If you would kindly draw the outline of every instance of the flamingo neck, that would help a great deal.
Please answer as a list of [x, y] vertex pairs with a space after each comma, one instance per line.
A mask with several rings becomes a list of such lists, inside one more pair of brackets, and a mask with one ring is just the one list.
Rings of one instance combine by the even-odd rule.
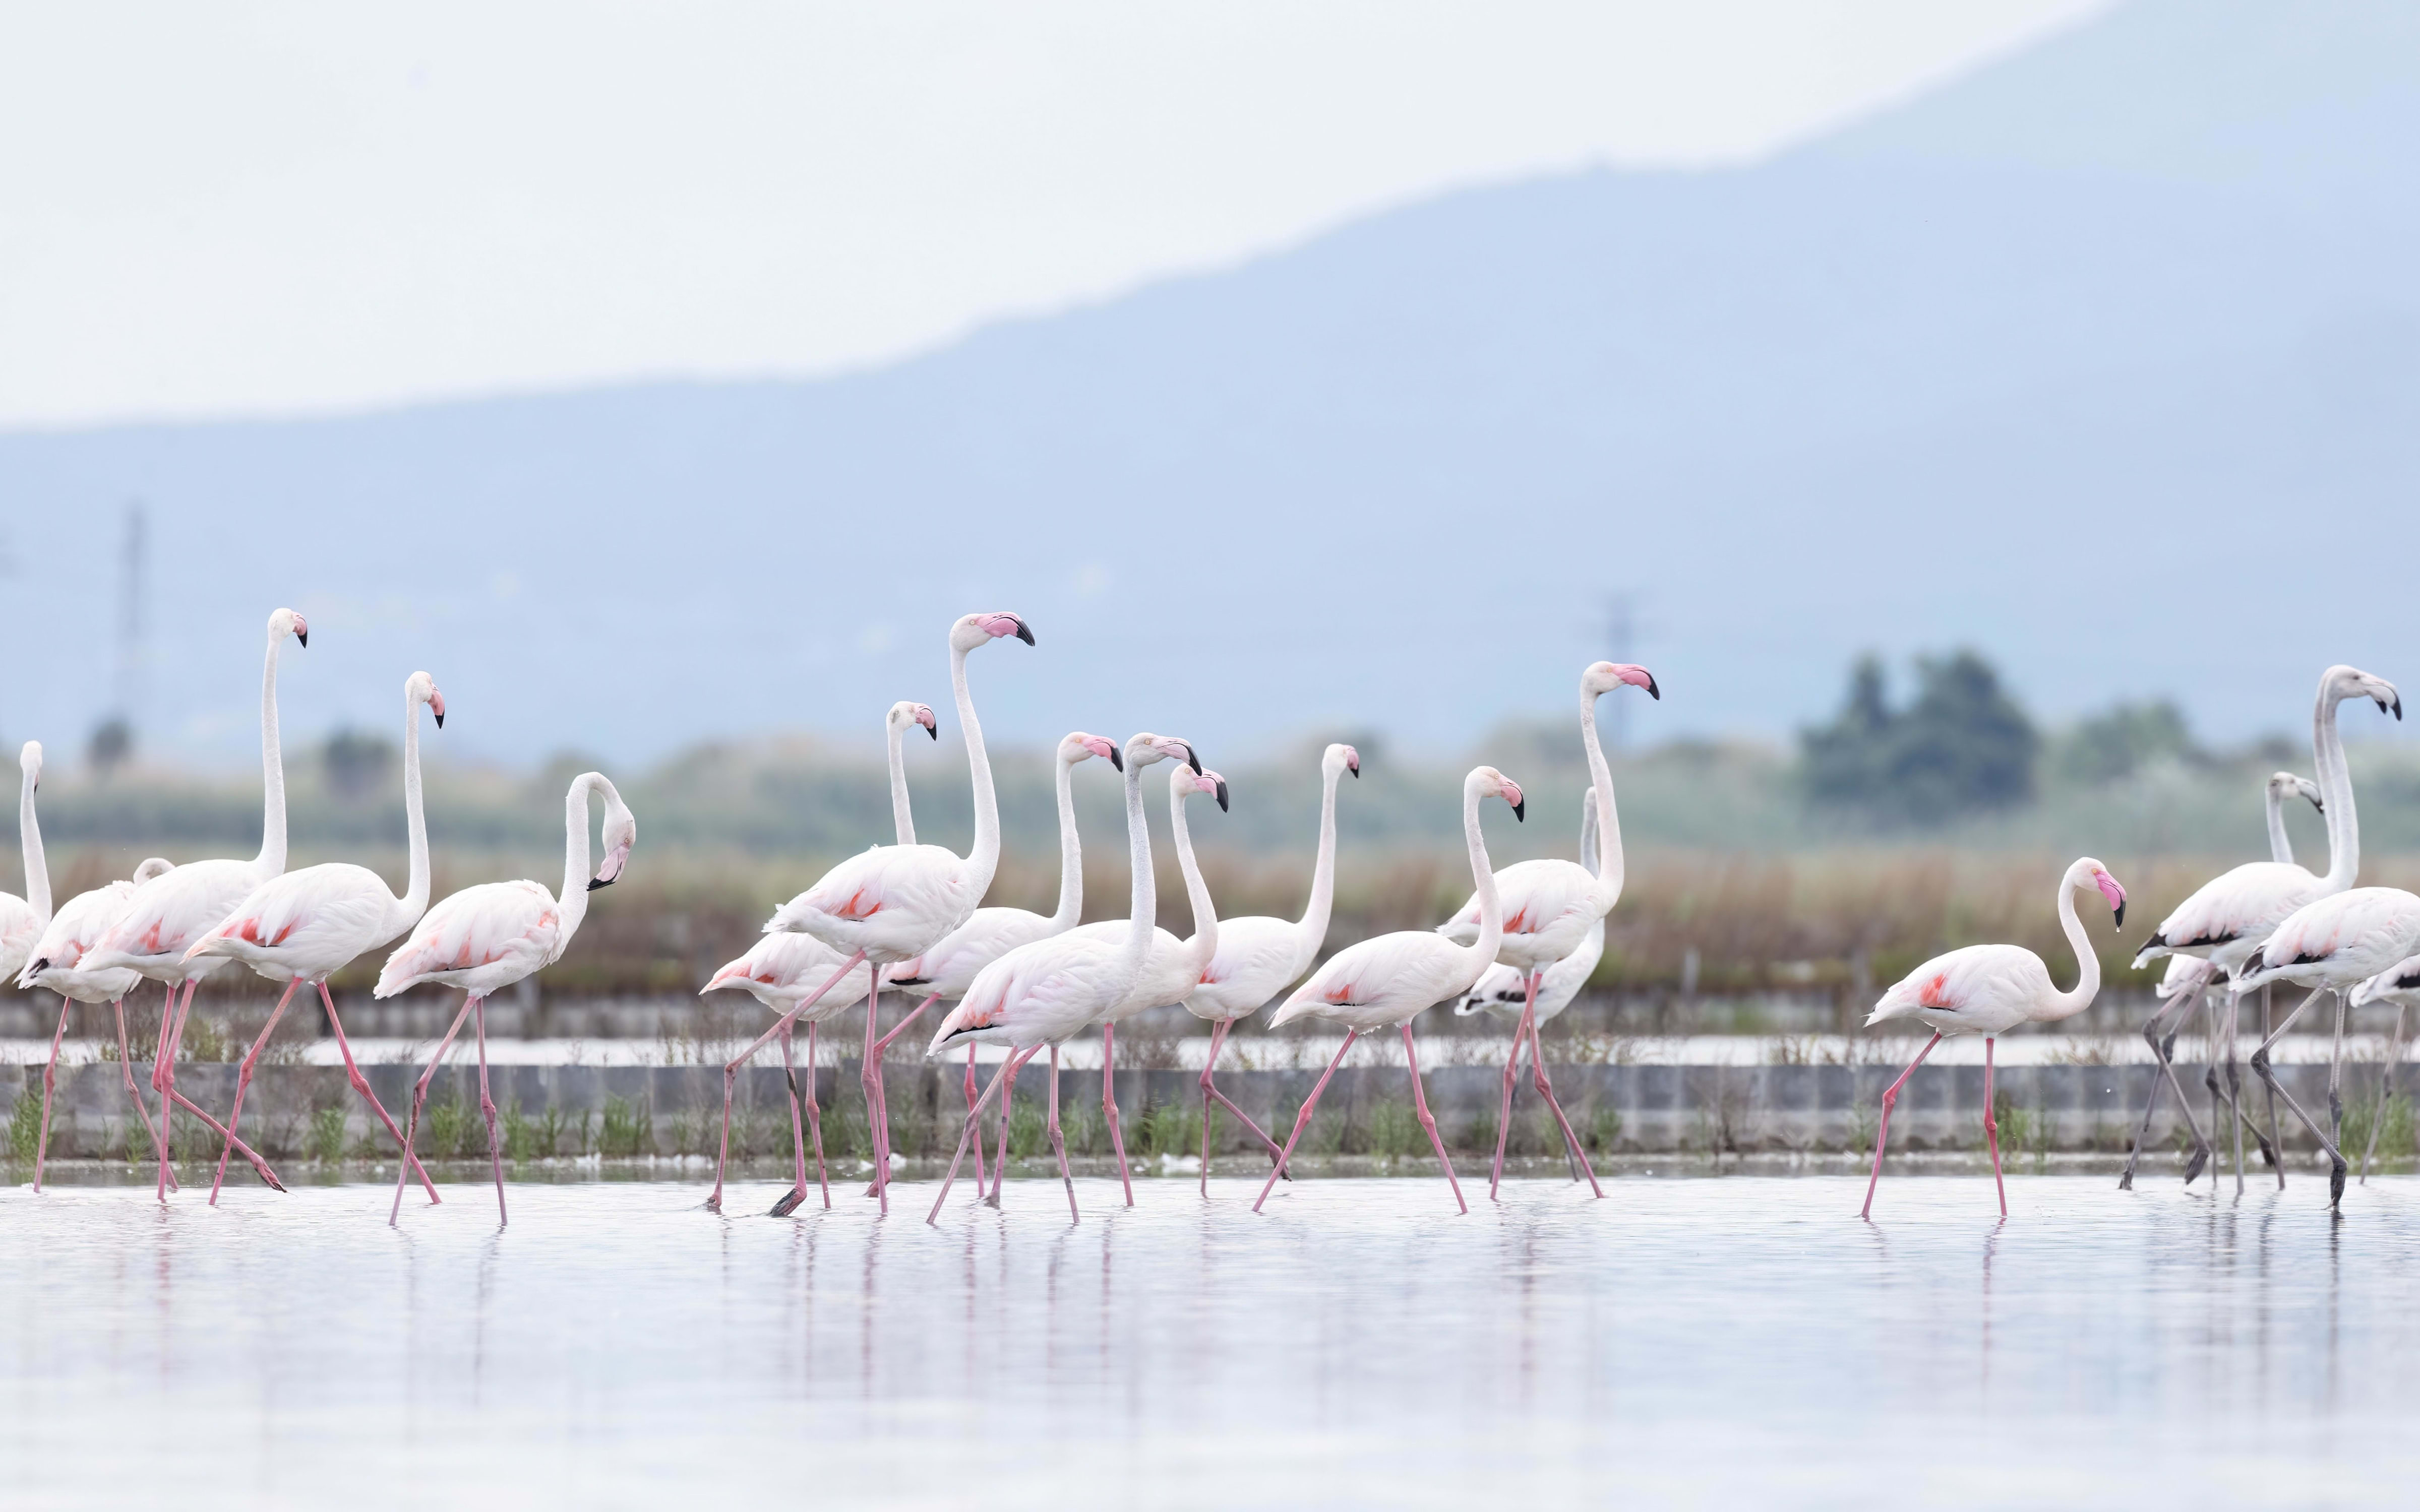
[[966, 743], [971, 777], [975, 829], [973, 847], [966, 864], [973, 900], [979, 903], [995, 875], [1000, 851], [1000, 829], [993, 779], [981, 729], [972, 702], [966, 674], [967, 652], [954, 648], [952, 665], [953, 691]]
[[1200, 871], [1189, 836], [1186, 800], [1171, 787], [1170, 800], [1171, 832], [1194, 921], [1194, 933], [1185, 945], [1196, 979], [1217, 952], [1218, 922], [1209, 891]]
[[36, 777], [28, 771], [21, 776], [20, 828], [26, 901], [41, 925], [46, 927], [52, 918], [53, 905], [45, 856], [36, 812]]
[[1475, 980], [1495, 960], [1501, 943], [1503, 920], [1498, 894], [1481, 829], [1479, 812], [1481, 798], [1476, 778], [1466, 781], [1464, 813], [1466, 845], [1480, 903], [1481, 933], [1472, 947], [1460, 948], [1470, 968], [1469, 980]]
[[566, 800], [566, 846], [563, 880], [557, 898], [559, 924], [557, 952], [582, 924], [588, 905], [591, 859], [589, 830], [589, 798], [602, 778], [594, 773], [583, 773], [571, 782]]
[[2284, 805], [2281, 794], [2273, 788], [2268, 794], [2266, 818], [2272, 861], [2278, 864], [2290, 865], [2294, 862], [2293, 850], [2284, 819]]
[[1322, 803], [1318, 844], [1311, 887], [1306, 909], [1295, 929], [1311, 953], [1315, 955], [1327, 932], [1332, 913], [1336, 847], [1336, 806], [1342, 764], [1330, 763], [1324, 767]]
[[2078, 917], [2075, 905], [2076, 891], [2087, 883], [2086, 878], [2071, 870], [2061, 878], [2055, 905], [2061, 928], [2078, 960], [2079, 980], [2071, 992], [2053, 994], [2045, 1010], [2033, 1015], [2035, 1022], [2054, 1022], [2071, 1017], [2086, 1010], [2096, 998], [2102, 977], [2100, 961]]
[[2357, 816], [2352, 788], [2340, 733], [2340, 709], [2346, 696], [2335, 695], [2324, 685], [2314, 712], [2314, 754], [2317, 778], [2322, 792], [2330, 850], [2328, 870], [2321, 881], [2330, 894], [2350, 889], [2357, 877], [2360, 858]]
[[287, 858], [287, 811], [277, 698], [277, 683], [282, 636], [272, 633], [269, 640], [265, 658], [260, 722], [264, 793], [263, 842], [254, 867], [263, 879], [283, 873]]
[[430, 887], [430, 865], [423, 809], [423, 796], [418, 733], [419, 702], [407, 692], [404, 757], [405, 794], [409, 841], [409, 876], [406, 893], [397, 903], [395, 917], [400, 918], [389, 933], [398, 933], [415, 923], [427, 909]]
[[1148, 829], [1140, 786], [1140, 764], [1129, 753], [1125, 777], [1125, 801], [1132, 878], [1130, 896], [1131, 927], [1119, 961], [1114, 997], [1122, 997], [1140, 976], [1156, 930], [1156, 889]]
[[1062, 865], [1058, 903], [1049, 923], [1054, 933], [1072, 929], [1081, 916], [1083, 887], [1080, 844], [1072, 795], [1072, 763], [1059, 761], [1055, 783]]
[[904, 767], [905, 725], [892, 721], [888, 732], [888, 770], [896, 844], [903, 847], [917, 844]]
[[1595, 715], [1597, 695], [1582, 692], [1580, 716], [1581, 731], [1594, 794], [1594, 810], [1598, 830], [1595, 872], [1607, 913], [1618, 901], [1624, 882], [1624, 858], [1609, 766], [1602, 750]]

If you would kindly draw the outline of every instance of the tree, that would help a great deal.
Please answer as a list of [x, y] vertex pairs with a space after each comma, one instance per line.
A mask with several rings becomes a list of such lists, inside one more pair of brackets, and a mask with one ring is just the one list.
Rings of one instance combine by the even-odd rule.
[[2060, 741], [2055, 763], [2062, 775], [2080, 782], [2099, 784], [2120, 780], [2148, 764], [2164, 759], [2193, 760], [2200, 756], [2182, 714], [2171, 701], [2158, 702], [2117, 704], [2102, 714], [2082, 721]]
[[1968, 814], [2020, 806], [2032, 798], [2040, 737], [2023, 710], [2008, 696], [1991, 664], [1971, 649], [1916, 659], [1917, 695], [1903, 710], [1892, 709], [1882, 662], [1869, 654], [1854, 664], [1842, 711], [1830, 724], [1802, 731], [1802, 778], [1809, 797], [1882, 822], [1935, 825]]

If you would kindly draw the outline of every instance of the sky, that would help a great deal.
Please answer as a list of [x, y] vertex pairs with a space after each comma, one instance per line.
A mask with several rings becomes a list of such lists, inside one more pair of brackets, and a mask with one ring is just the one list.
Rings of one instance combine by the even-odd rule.
[[1337, 3], [715, 4], [7, 4], [0, 25], [0, 429], [72, 427], [136, 419], [296, 415], [654, 377], [809, 376], [876, 365], [938, 347], [988, 321], [1097, 301], [1171, 274], [1233, 265], [1379, 209], [1455, 189], [1587, 165], [1700, 166], [1751, 161], [2094, 15], [2098, 0], [1597, 0], [1593, 3]]

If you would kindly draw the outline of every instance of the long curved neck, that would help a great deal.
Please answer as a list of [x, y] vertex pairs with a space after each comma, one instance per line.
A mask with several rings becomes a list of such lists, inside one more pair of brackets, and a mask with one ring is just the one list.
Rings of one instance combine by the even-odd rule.
[[1073, 927], [1080, 917], [1082, 906], [1082, 873], [1080, 846], [1072, 795], [1072, 764], [1064, 760], [1058, 762], [1055, 783], [1060, 836], [1062, 869], [1058, 902], [1050, 921], [1053, 933], [1062, 933]]
[[1597, 874], [1601, 864], [1598, 843], [1599, 827], [1593, 790], [1585, 795], [1580, 837], [1581, 865], [1592, 875]]
[[896, 844], [904, 847], [917, 844], [904, 767], [904, 748], [905, 726], [892, 720], [888, 731], [888, 769]]
[[1584, 692], [1581, 699], [1581, 731], [1593, 787], [1598, 830], [1597, 866], [1595, 870], [1608, 912], [1619, 899], [1624, 881], [1624, 861], [1610, 770], [1602, 751], [1595, 717], [1596, 695]]
[[261, 740], [264, 789], [263, 843], [255, 866], [265, 876], [273, 876], [284, 872], [287, 856], [287, 811], [276, 689], [282, 636], [272, 635], [267, 647], [262, 691]]
[[559, 938], [566, 941], [581, 926], [588, 905], [591, 856], [589, 834], [589, 800], [596, 785], [593, 775], [587, 773], [575, 779], [567, 794], [566, 807], [566, 846], [563, 880], [557, 898], [560, 925]]
[[966, 675], [966, 651], [954, 649], [952, 670], [954, 695], [966, 743], [971, 776], [975, 829], [973, 848], [968, 859], [973, 897], [979, 901], [995, 875], [1000, 851], [1000, 830], [993, 779], [981, 728], [974, 710]]
[[2325, 807], [2330, 848], [2329, 866], [2322, 881], [2332, 893], [2351, 887], [2359, 871], [2358, 824], [2353, 793], [2339, 731], [2340, 700], [2323, 688], [2314, 715], [2314, 759]]
[[21, 806], [20, 822], [22, 853], [24, 874], [25, 899], [41, 923], [47, 925], [53, 915], [52, 895], [36, 810], [36, 781], [31, 773], [21, 776]]
[[1217, 952], [1218, 922], [1209, 891], [1200, 871], [1189, 836], [1186, 801], [1171, 789], [1170, 805], [1171, 832], [1194, 921], [1194, 933], [1185, 944], [1197, 976]]
[[1330, 764], [1325, 769], [1318, 845], [1311, 891], [1305, 912], [1295, 929], [1314, 955], [1326, 937], [1332, 913], [1336, 847], [1336, 806], [1342, 765]]
[[2071, 873], [2062, 877], [2055, 905], [2061, 928], [2078, 960], [2079, 977], [2077, 985], [2071, 992], [2053, 994], [2047, 1011], [2034, 1016], [2038, 1022], [2060, 1021], [2082, 1011], [2094, 1001], [2101, 984], [2101, 964], [2076, 912], [2074, 898], [2080, 882]]
[[1140, 784], [1140, 763], [1127, 758], [1125, 786], [1132, 874], [1130, 909], [1131, 926], [1119, 962], [1120, 995], [1139, 978], [1152, 944], [1156, 928], [1156, 889], [1149, 837]]
[[1465, 795], [1465, 823], [1466, 844], [1481, 908], [1481, 932], [1473, 946], [1460, 949], [1472, 964], [1471, 980], [1495, 961], [1502, 937], [1502, 918], [1497, 889], [1483, 841], [1479, 819], [1480, 792], [1475, 784], [1466, 783]]
[[2268, 792], [2266, 816], [2272, 862], [2291, 865], [2295, 859], [2284, 819], [2284, 800], [2281, 793], [2273, 787]]
[[[396, 932], [417, 921], [427, 909], [430, 887], [429, 856], [423, 810], [423, 795], [418, 734], [419, 702], [407, 694], [404, 754], [404, 770], [409, 847], [409, 876], [406, 893], [398, 902], [396, 911], [403, 919]], [[584, 847], [584, 814], [582, 842]]]

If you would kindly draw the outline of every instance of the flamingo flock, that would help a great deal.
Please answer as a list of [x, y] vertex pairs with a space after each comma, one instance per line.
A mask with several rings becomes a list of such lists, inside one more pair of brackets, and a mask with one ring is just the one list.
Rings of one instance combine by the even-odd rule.
[[[1229, 787], [1188, 739], [1144, 732], [1123, 742], [1073, 731], [1054, 753], [1062, 885], [1051, 915], [983, 904], [1001, 862], [998, 797], [968, 674], [970, 655], [1003, 639], [1037, 644], [1021, 615], [981, 611], [954, 620], [947, 637], [952, 694], [969, 756], [975, 833], [968, 855], [917, 841], [906, 772], [907, 733], [939, 733], [932, 707], [902, 701], [885, 717], [894, 841], [849, 856], [772, 913], [755, 948], [712, 973], [702, 991], [745, 991], [772, 1022], [723, 1067], [723, 1119], [709, 1211], [723, 1208], [735, 1082], [749, 1061], [778, 1041], [787, 1078], [793, 1149], [791, 1183], [769, 1211], [787, 1216], [816, 1193], [831, 1208], [814, 1081], [818, 1028], [864, 1003], [860, 1083], [874, 1154], [866, 1196], [887, 1215], [892, 1158], [883, 1052], [939, 1004], [925, 1057], [964, 1057], [966, 1105], [955, 1149], [926, 1221], [937, 1222], [970, 1152], [978, 1199], [998, 1207], [1007, 1163], [1008, 1105], [1020, 1071], [1047, 1052], [1045, 1126], [1075, 1223], [1081, 1220], [1060, 1119], [1060, 1047], [1097, 1027], [1102, 1037], [1101, 1104], [1127, 1207], [1135, 1201], [1115, 1092], [1116, 1026], [1139, 1012], [1180, 1006], [1212, 1026], [1202, 1073], [1202, 1195], [1207, 1197], [1213, 1120], [1221, 1113], [1249, 1128], [1270, 1164], [1254, 1211], [1284, 1178], [1335, 1072], [1359, 1039], [1392, 1031], [1403, 1042], [1415, 1109], [1459, 1212], [1468, 1206], [1425, 1095], [1412, 1023], [1444, 1003], [1511, 1021], [1488, 1196], [1500, 1201], [1507, 1132], [1526, 1045], [1532, 1085], [1560, 1131], [1573, 1178], [1606, 1195], [1548, 1076], [1539, 1028], [1567, 1008], [1599, 963], [1625, 875], [1614, 781], [1596, 730], [1599, 700], [1629, 688], [1662, 698], [1644, 667], [1596, 661], [1579, 678], [1578, 733], [1590, 771], [1578, 859], [1492, 864], [1481, 820], [1494, 799], [1525, 817], [1522, 785], [1493, 766], [1475, 766], [1462, 783], [1462, 819], [1473, 891], [1441, 926], [1365, 938], [1321, 960], [1333, 907], [1340, 782], [1362, 764], [1350, 745], [1326, 748], [1315, 859], [1302, 917], [1219, 918], [1190, 839], [1191, 799], [1229, 806]], [[485, 1002], [560, 959], [585, 918], [590, 894], [622, 876], [637, 840], [636, 817], [603, 773], [582, 772], [566, 792], [563, 880], [481, 883], [431, 904], [421, 775], [421, 715], [442, 731], [447, 704], [429, 674], [414, 671], [402, 687], [408, 878], [400, 896], [375, 871], [336, 862], [288, 871], [276, 685], [284, 642], [309, 646], [303, 617], [283, 608], [269, 617], [262, 686], [263, 841], [251, 860], [146, 861], [131, 875], [54, 905], [36, 810], [42, 749], [29, 741], [20, 756], [24, 898], [0, 894], [0, 971], [63, 999], [45, 1074], [34, 1186], [39, 1192], [59, 1051], [72, 1003], [112, 1004], [125, 1088], [155, 1153], [159, 1200], [174, 1193], [171, 1110], [198, 1119], [221, 1143], [209, 1202], [218, 1203], [234, 1156], [281, 1192], [272, 1167], [240, 1137], [243, 1105], [260, 1058], [298, 992], [315, 990], [351, 1085], [399, 1153], [392, 1225], [412, 1182], [440, 1200], [414, 1146], [431, 1081], [470, 1026], [501, 1224], [509, 1221], [496, 1107], [489, 1088]], [[2349, 1007], [2391, 1001], [2398, 1011], [2420, 997], [2420, 896], [2357, 886], [2358, 819], [2337, 717], [2342, 704], [2364, 700], [2400, 719], [2400, 695], [2383, 679], [2340, 665], [2322, 674], [2313, 715], [2315, 782], [2282, 771], [2266, 783], [2272, 856], [2214, 877], [2158, 925], [2134, 964], [2170, 957], [2159, 1008], [2144, 1030], [2155, 1059], [2140, 1128], [2147, 1134], [2164, 1088], [2187, 1103], [2173, 1060], [2176, 1035], [2199, 1011], [2209, 1030], [2211, 1115], [2228, 1119], [2239, 1192], [2245, 1129], [2283, 1183], [2274, 1109], [2280, 1100], [2329, 1157], [2331, 1208], [2343, 1197], [2341, 1047]], [[2097, 895], [2122, 929], [2127, 891], [2102, 861], [2086, 856], [2060, 876], [2052, 905], [2077, 963], [2074, 986], [2062, 990], [2040, 956], [2013, 945], [1970, 945], [1929, 960], [1882, 994], [1867, 1024], [1913, 1019], [1931, 1036], [1882, 1098], [1864, 1216], [1871, 1214], [1898, 1097], [1945, 1037], [1981, 1034], [1985, 1048], [1984, 1134], [2006, 1217], [1992, 1088], [1998, 1035], [2082, 1013], [2098, 995], [2102, 969], [2075, 900]], [[388, 946], [376, 996], [431, 983], [464, 995], [396, 1123], [357, 1065], [327, 979]], [[1344, 1036], [1281, 1142], [1218, 1088], [1216, 1064], [1235, 1024], [1273, 1004], [1271, 1028], [1315, 1017]], [[197, 982], [234, 961], [284, 989], [242, 1058], [224, 1123], [176, 1088], [175, 1060]], [[1097, 757], [1123, 783], [1131, 891], [1126, 917], [1085, 925], [1073, 774]], [[2275, 1041], [2324, 996], [2334, 998], [2335, 1046], [2325, 1122], [2279, 1086], [2269, 1057]], [[1143, 778], [1159, 764], [1193, 931], [1183, 938], [1160, 925]], [[123, 1001], [145, 980], [165, 994], [147, 1103], [128, 1053]], [[2282, 811], [2300, 797], [2323, 814], [2331, 851], [2323, 874], [2294, 864]], [[2244, 997], [2259, 990], [2262, 1036], [2249, 1061], [2268, 1101], [2266, 1128], [2244, 1107], [2235, 1054]], [[2192, 1182], [2217, 1151], [2186, 1105]], [[2307, 995], [2273, 1024], [2269, 992], [2282, 982]], [[977, 1045], [1007, 1052], [988, 1084], [977, 1088]], [[886, 988], [916, 999], [886, 1030]], [[590, 850], [591, 804], [603, 805], [601, 861]], [[997, 1108], [1000, 1141], [986, 1162], [981, 1120]], [[808, 1026], [803, 1088], [792, 1034]], [[2132, 1186], [2144, 1134], [2119, 1181]]]

